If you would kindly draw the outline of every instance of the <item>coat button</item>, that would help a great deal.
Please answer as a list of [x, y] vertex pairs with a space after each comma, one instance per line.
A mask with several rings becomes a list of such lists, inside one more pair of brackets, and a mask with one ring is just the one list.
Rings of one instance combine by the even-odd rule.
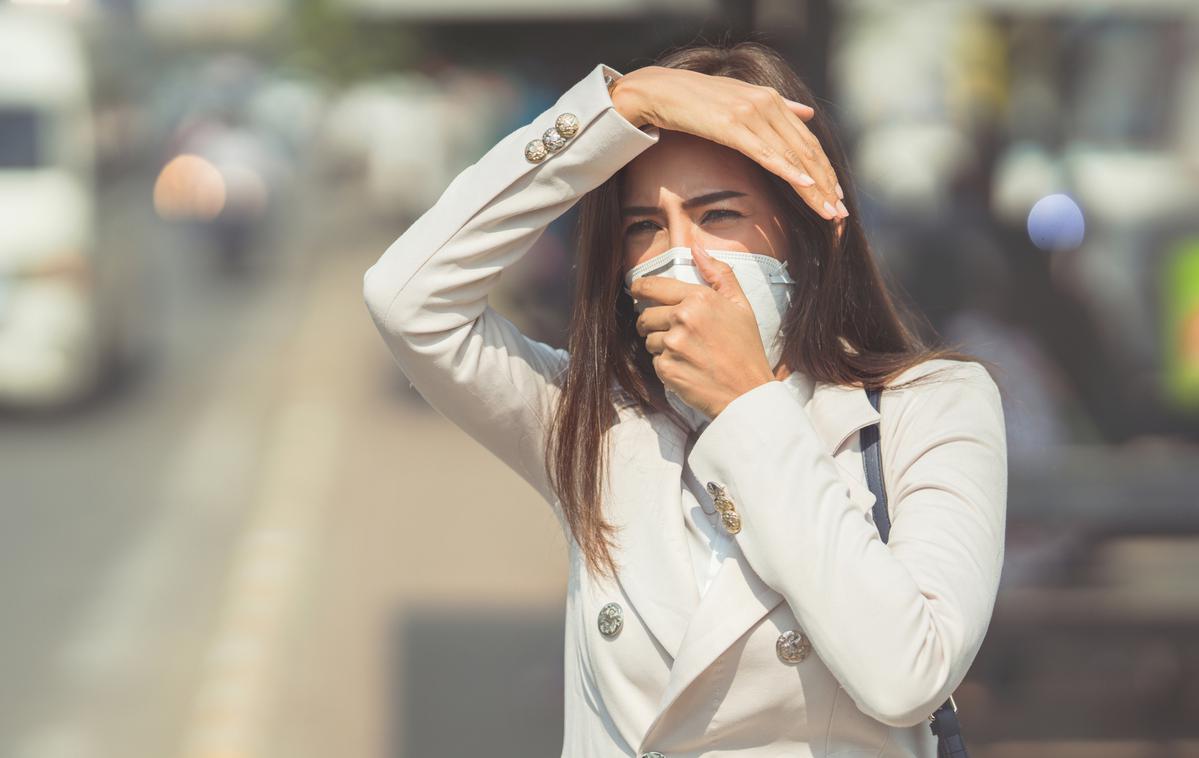
[[741, 530], [741, 519], [738, 513], [731, 509], [721, 512], [721, 523], [728, 532], [732, 534], [738, 534]]
[[549, 152], [544, 143], [541, 139], [534, 139], [525, 145], [524, 153], [527, 160], [535, 163], [540, 162], [548, 156]]
[[557, 117], [555, 123], [555, 129], [561, 136], [568, 139], [574, 136], [579, 131], [579, 121], [576, 115], [568, 112], [564, 112]]
[[566, 145], [567, 140], [555, 127], [551, 127], [544, 132], [541, 139], [547, 150], [551, 152], [556, 152]]
[[716, 510], [720, 513], [721, 522], [728, 533], [735, 534], [740, 533], [742, 523], [739, 515], [736, 511], [733, 501], [729, 498], [725, 487], [715, 482], [709, 481], [706, 485], [706, 489], [713, 498]]
[[789, 663], [798, 663], [805, 659], [811, 649], [811, 645], [806, 635], [796, 630], [788, 630], [779, 636], [776, 643], [776, 652], [783, 661]]
[[598, 615], [598, 626], [599, 630], [604, 636], [609, 637], [615, 636], [621, 629], [623, 625], [623, 613], [622, 608], [617, 602], [611, 602], [602, 607]]

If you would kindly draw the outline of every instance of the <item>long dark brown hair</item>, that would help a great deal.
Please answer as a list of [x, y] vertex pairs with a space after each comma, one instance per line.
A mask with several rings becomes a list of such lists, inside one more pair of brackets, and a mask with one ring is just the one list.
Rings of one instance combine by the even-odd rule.
[[[622, 169], [579, 201], [577, 282], [568, 340], [570, 359], [560, 399], [548, 429], [545, 465], [571, 533], [592, 572], [616, 575], [617, 569], [610, 553], [615, 527], [603, 518], [601, 493], [607, 466], [605, 436], [616, 420], [613, 390], [618, 387], [643, 412], [659, 411], [682, 425], [684, 420], [667, 403], [649, 353], [635, 327], [636, 314], [630, 297], [624, 292], [620, 200]], [[786, 181], [762, 167], [787, 222], [789, 267], [797, 283], [790, 308], [783, 321], [785, 337], [782, 359], [790, 369], [801, 371], [818, 381], [878, 388], [909, 367], [934, 358], [985, 362], [956, 350], [929, 347], [904, 323], [916, 317], [892, 298], [875, 263], [859, 217], [852, 180], [843, 149], [821, 107], [806, 124], [822, 146], [843, 189], [849, 214], [839, 242], [832, 223], [814, 212]], [[784, 97], [815, 107], [813, 92], [774, 49], [753, 40], [729, 45], [697, 45], [666, 51], [653, 65], [725, 76], [777, 90]]]

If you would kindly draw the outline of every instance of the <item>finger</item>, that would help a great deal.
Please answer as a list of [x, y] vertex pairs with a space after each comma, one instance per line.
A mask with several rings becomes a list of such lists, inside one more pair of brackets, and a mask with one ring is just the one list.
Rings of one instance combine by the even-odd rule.
[[783, 98], [783, 101], [804, 121], [810, 120], [815, 114], [815, 110], [813, 107], [797, 101]]
[[630, 286], [630, 292], [636, 299], [648, 299], [656, 301], [663, 305], [671, 305], [676, 304], [689, 294], [698, 290], [706, 288], [706, 286], [683, 281], [663, 276], [645, 276], [634, 280]]
[[[798, 195], [821, 216], [830, 221], [839, 215], [834, 200], [829, 200], [828, 187], [822, 187], [809, 171], [807, 163], [818, 167], [818, 145], [815, 141], [796, 138], [785, 139], [775, 122], [780, 121], [780, 112], [790, 114], [783, 104], [783, 99], [775, 89], [767, 87], [754, 87], [743, 95], [744, 101], [733, 106], [739, 128], [732, 131], [731, 145], [766, 168], [791, 183]], [[795, 121], [802, 126], [802, 120]]]
[[692, 257], [703, 280], [709, 284], [715, 286], [727, 271], [731, 271], [731, 267], [725, 262], [712, 259], [698, 238], [691, 245]]
[[[770, 122], [781, 140], [786, 144], [800, 143], [806, 147], [801, 156], [807, 173], [816, 179], [816, 184], [823, 196], [823, 202], [827, 202], [833, 213], [832, 218], [842, 218], [849, 215], [840, 198], [844, 196], [839, 191], [839, 184], [834, 170], [819, 141], [806, 125], [785, 107], [781, 106], [776, 109]], [[828, 211], [822, 204], [822, 210]]]
[[645, 308], [637, 318], [635, 324], [638, 334], [644, 337], [656, 331], [665, 331], [672, 327], [671, 314], [675, 306], [663, 305], [661, 306], [653, 306]]
[[645, 339], [645, 343], [647, 351], [654, 355], [661, 355], [666, 349], [664, 342], [666, 332], [662, 331], [651, 332]]
[[808, 172], [807, 162], [815, 162], [815, 149], [800, 141], [784, 141], [764, 116], [747, 124], [741, 144], [734, 146], [764, 167], [790, 183], [800, 197], [823, 218], [831, 220], [837, 216], [835, 205], [829, 201], [825, 187], [821, 186]]
[[692, 247], [693, 257], [705, 281], [709, 282], [714, 290], [727, 297], [736, 301], [748, 302], [731, 266], [725, 262], [711, 257], [697, 238]]

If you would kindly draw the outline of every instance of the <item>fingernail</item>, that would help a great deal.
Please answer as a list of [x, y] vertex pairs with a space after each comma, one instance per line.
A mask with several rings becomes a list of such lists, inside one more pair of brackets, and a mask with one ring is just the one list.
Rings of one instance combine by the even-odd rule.
[[849, 213], [846, 207], [840, 199], [836, 204], [837, 209], [840, 211], [843, 217], [848, 217]]
[[815, 184], [815, 180], [809, 175], [805, 173], [799, 173], [797, 182], [802, 186], [811, 186]]
[[837, 217], [837, 210], [832, 204], [825, 200], [823, 208], [832, 217]]
[[839, 183], [835, 184], [835, 190], [837, 194], [840, 199], [844, 199], [845, 195]]

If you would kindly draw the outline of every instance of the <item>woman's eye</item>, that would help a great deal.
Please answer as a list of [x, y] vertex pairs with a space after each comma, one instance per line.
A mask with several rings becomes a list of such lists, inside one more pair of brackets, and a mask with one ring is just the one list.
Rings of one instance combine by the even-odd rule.
[[706, 213], [703, 219], [705, 221], [713, 217], [723, 218], [728, 217], [739, 217], [743, 215], [735, 211], [724, 209], [716, 209], [718, 210], [713, 210]]
[[[714, 219], [727, 218], [739, 218], [744, 214], [728, 209], [715, 209], [705, 213], [701, 220], [704, 222]], [[653, 222], [648, 220], [644, 220], [631, 225], [626, 229], [626, 234], [632, 234], [644, 231], [649, 231], [651, 227], [658, 226]]]

